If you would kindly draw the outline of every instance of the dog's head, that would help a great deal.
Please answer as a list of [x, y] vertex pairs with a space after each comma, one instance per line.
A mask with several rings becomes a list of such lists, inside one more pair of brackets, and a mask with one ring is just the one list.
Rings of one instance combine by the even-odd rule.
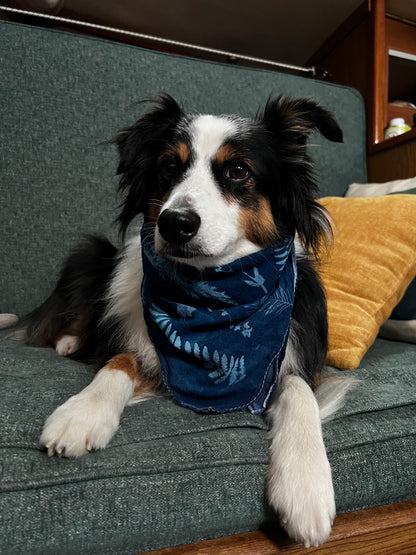
[[186, 115], [171, 96], [161, 95], [153, 108], [132, 126], [121, 131], [115, 140], [119, 147], [120, 161], [118, 172], [121, 176], [120, 187], [126, 194], [118, 220], [123, 234], [134, 217], [143, 211], [146, 225], [155, 226], [155, 247], [160, 254], [198, 267], [217, 266], [275, 244], [288, 235], [296, 233], [305, 248], [315, 252], [321, 239], [330, 229], [325, 210], [315, 201], [318, 191], [306, 145], [309, 134], [317, 128], [328, 140], [342, 142], [342, 132], [331, 114], [310, 99], [292, 100], [280, 97], [268, 101], [264, 110], [253, 120], [234, 116]]

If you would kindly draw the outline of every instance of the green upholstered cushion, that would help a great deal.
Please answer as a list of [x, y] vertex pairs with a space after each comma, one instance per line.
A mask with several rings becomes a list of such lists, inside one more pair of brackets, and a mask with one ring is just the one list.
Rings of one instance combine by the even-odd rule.
[[[3, 530], [0, 536], [0, 553], [58, 553], [64, 547], [69, 553], [127, 554], [256, 529], [278, 518], [268, 509], [264, 486], [268, 443], [266, 427], [262, 418], [244, 411], [225, 415], [200, 415], [179, 406], [170, 398], [159, 398], [126, 408], [118, 431], [107, 449], [74, 460], [51, 458], [38, 448], [38, 440], [45, 417], [70, 395], [76, 393], [92, 379], [91, 368], [59, 356], [51, 349], [31, 348], [14, 340], [1, 341], [0, 375], [2, 386], [0, 421], [2, 425], [0, 452], [2, 473], [1, 480], [0, 509], [3, 516]], [[416, 467], [414, 463], [416, 394], [414, 371], [416, 347], [378, 339], [370, 349], [356, 374], [362, 381], [336, 419], [324, 426], [325, 439], [333, 471], [338, 513], [413, 498], [416, 494]], [[388, 361], [388, 367], [380, 364], [381, 358]]]
[[0, 138], [1, 152], [0, 175], [2, 210], [0, 220], [0, 253], [2, 284], [0, 295], [0, 311], [25, 313], [46, 297], [56, 277], [59, 265], [71, 246], [78, 241], [82, 233], [102, 232], [116, 239], [117, 234], [113, 224], [120, 199], [115, 195], [117, 158], [115, 147], [99, 145], [113, 137], [120, 128], [134, 122], [146, 107], [135, 102], [163, 90], [172, 94], [190, 111], [254, 115], [271, 94], [314, 97], [335, 113], [344, 132], [344, 144], [332, 143], [315, 134], [312, 139], [312, 152], [319, 168], [322, 195], [341, 195], [352, 181], [366, 181], [363, 102], [358, 93], [352, 89], [276, 72], [219, 64], [170, 55], [104, 40], [0, 21]]

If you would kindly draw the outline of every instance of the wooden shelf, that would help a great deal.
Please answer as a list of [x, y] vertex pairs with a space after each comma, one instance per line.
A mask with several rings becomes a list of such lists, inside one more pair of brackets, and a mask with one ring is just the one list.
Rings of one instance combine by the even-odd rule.
[[[402, 118], [406, 121], [404, 122], [411, 127], [413, 126], [413, 117], [416, 112], [415, 108], [397, 106], [388, 104], [387, 109], [387, 122], [394, 118]], [[415, 76], [416, 74], [416, 68], [415, 70]]]
[[368, 181], [371, 182], [380, 183], [400, 179], [404, 179], [416, 176], [416, 129], [384, 141], [370, 148], [368, 154], [367, 159]]
[[[400, 145], [416, 140], [416, 129], [412, 129], [412, 130], [392, 138], [384, 140], [377, 144], [372, 145], [368, 150], [368, 154], [374, 154], [384, 150], [393, 148]], [[397, 117], [404, 117], [402, 116], [394, 116]]]

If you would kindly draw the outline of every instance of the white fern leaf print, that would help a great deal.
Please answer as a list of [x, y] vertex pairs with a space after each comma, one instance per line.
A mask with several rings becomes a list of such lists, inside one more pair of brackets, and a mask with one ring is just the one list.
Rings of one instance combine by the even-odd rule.
[[241, 333], [243, 337], [248, 338], [250, 338], [253, 331], [253, 327], [251, 326], [249, 320], [242, 325], [240, 324], [230, 326], [230, 329], [237, 331]]
[[232, 356], [228, 357], [225, 353], [221, 357], [218, 353], [214, 356], [220, 363], [220, 367], [214, 371], [210, 372], [209, 377], [214, 380], [215, 386], [228, 380], [228, 385], [232, 385], [244, 379], [246, 375], [244, 356], [240, 358]]
[[218, 365], [220, 365], [220, 356], [218, 350], [215, 350], [214, 353], [213, 358], [214, 362]]
[[182, 304], [177, 304], [176, 311], [177, 309], [178, 316], [182, 318], [183, 319], [187, 319], [192, 318], [193, 314], [196, 310], [196, 308]]
[[292, 307], [293, 298], [287, 290], [279, 287], [273, 294], [270, 298], [268, 305], [264, 312], [268, 317], [271, 313], [278, 314], [287, 309]]
[[236, 301], [232, 299], [229, 295], [224, 292], [220, 291], [215, 287], [204, 281], [194, 283], [194, 289], [204, 297], [206, 297], [228, 303], [232, 305], [236, 305]]
[[162, 331], [168, 330], [167, 333], [169, 333], [172, 326], [170, 317], [162, 311], [158, 309], [156, 305], [153, 304], [151, 308], [149, 308], [149, 311], [154, 321], [159, 327]]
[[256, 287], [261, 287], [265, 293], [267, 293], [267, 289], [264, 285], [265, 281], [264, 277], [260, 274], [259, 269], [255, 267], [253, 270], [253, 276], [251, 276], [246, 272], [243, 273], [250, 279], [248, 280], [244, 280], [245, 283], [251, 286]]
[[245, 368], [244, 355], [239, 359], [237, 357], [234, 361], [234, 357], [231, 357], [230, 364], [229, 372], [230, 376], [229, 385], [231, 385], [240, 381], [245, 378], [246, 374]]
[[192, 347], [191, 343], [187, 340], [184, 345], [184, 349], [187, 354], [191, 354], [192, 352]]

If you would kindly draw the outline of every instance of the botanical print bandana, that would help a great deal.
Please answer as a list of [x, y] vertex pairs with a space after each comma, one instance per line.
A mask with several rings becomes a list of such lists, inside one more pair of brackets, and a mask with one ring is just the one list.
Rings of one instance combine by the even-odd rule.
[[154, 252], [154, 236], [147, 231], [142, 233], [142, 252], [144, 275], [142, 289], [144, 312], [149, 334], [159, 356], [166, 385], [179, 403], [200, 412], [225, 412], [248, 408], [254, 415], [263, 412], [277, 384], [278, 375], [287, 344], [296, 283], [296, 267], [293, 238], [288, 238], [275, 247], [244, 257], [224, 266], [199, 270], [190, 266], [165, 259]]

